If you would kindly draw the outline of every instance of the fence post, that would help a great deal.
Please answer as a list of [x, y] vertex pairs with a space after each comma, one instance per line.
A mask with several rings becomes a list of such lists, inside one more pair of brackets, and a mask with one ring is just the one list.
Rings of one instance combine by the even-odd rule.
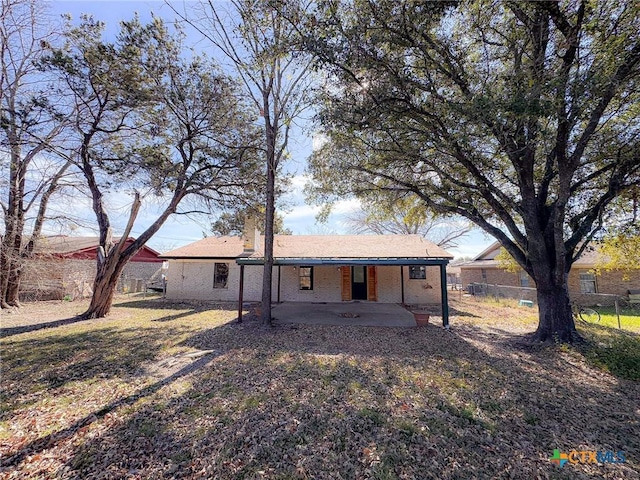
[[616, 297], [615, 302], [615, 309], [617, 317], [618, 323], [618, 328], [621, 329], [621, 324], [620, 320], [619, 307], [618, 300]]

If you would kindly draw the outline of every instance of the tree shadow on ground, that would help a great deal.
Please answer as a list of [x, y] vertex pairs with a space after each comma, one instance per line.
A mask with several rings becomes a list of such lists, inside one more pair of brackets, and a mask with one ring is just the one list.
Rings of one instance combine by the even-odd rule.
[[139, 309], [167, 309], [171, 310], [182, 309], [189, 309], [194, 311], [221, 310], [228, 310], [232, 311], [237, 310], [237, 302], [192, 301], [181, 301], [171, 300], [159, 297], [121, 302], [115, 306], [119, 307]]
[[143, 364], [157, 357], [163, 345], [163, 340], [173, 332], [178, 335], [178, 330], [145, 329], [143, 333], [137, 328], [120, 329], [112, 328], [103, 328], [75, 333], [62, 333], [34, 338], [4, 341], [2, 347], [3, 379], [3, 415], [22, 406], [16, 398], [30, 398], [32, 394], [39, 391], [60, 389], [70, 382], [82, 381], [94, 378], [105, 379], [119, 377], [125, 378], [136, 373]]
[[640, 387], [634, 382], [621, 382], [576, 365], [554, 347], [538, 351], [519, 351], [513, 344], [514, 338], [498, 338], [476, 327], [450, 331], [433, 326], [419, 329], [306, 326], [285, 326], [267, 330], [248, 320], [242, 324], [228, 324], [196, 334], [183, 343], [188, 346], [219, 351], [220, 355], [190, 372], [190, 389], [177, 391], [154, 389], [141, 407], [105, 434], [83, 440], [66, 466], [70, 477], [82, 477], [105, 471], [113, 477], [135, 474], [147, 478], [376, 478], [532, 478], [558, 475], [549, 460], [555, 448], [629, 451], [628, 464], [606, 466], [570, 465], [583, 478], [632, 478], [639, 459], [631, 455], [640, 450], [635, 413]]
[[21, 462], [29, 455], [41, 452], [46, 449], [71, 437], [79, 430], [90, 425], [106, 416], [108, 414], [120, 408], [130, 406], [139, 400], [148, 397], [159, 390], [166, 385], [170, 384], [176, 380], [189, 374], [200, 368], [208, 363], [213, 359], [212, 355], [208, 355], [198, 359], [171, 375], [146, 387], [143, 388], [133, 394], [126, 396], [108, 404], [96, 411], [92, 412], [63, 430], [57, 431], [33, 441], [24, 446], [18, 451], [0, 460], [0, 466], [5, 467], [18, 465]]
[[38, 331], [39, 330], [56, 328], [61, 326], [68, 325], [80, 322], [88, 322], [92, 320], [88, 319], [84, 319], [80, 316], [74, 316], [69, 318], [48, 322], [14, 327], [0, 328], [0, 338], [3, 338], [30, 332]]

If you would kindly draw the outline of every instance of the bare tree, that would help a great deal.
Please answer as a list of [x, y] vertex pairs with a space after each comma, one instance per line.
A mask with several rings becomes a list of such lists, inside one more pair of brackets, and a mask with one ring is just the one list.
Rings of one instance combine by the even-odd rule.
[[50, 44], [55, 41], [52, 31], [55, 25], [43, 9], [42, 2], [35, 0], [1, 0], [0, 5], [0, 120], [0, 172], [5, 180], [0, 183], [2, 194], [0, 198], [4, 227], [0, 248], [0, 307], [19, 306], [19, 289], [24, 263], [32, 255], [35, 243], [41, 235], [49, 202], [60, 186], [61, 179], [68, 173], [70, 162], [61, 159], [52, 153], [55, 141], [67, 125], [67, 119], [57, 111], [55, 83], [40, 70], [38, 63]]
[[[264, 267], [262, 297], [262, 323], [267, 326], [271, 326], [271, 292], [273, 263], [273, 242], [276, 196], [276, 180], [281, 164], [286, 158], [290, 133], [295, 121], [310, 104], [309, 94], [311, 78], [308, 60], [299, 53], [296, 28], [290, 20], [305, 11], [307, 5], [297, 0], [278, 2], [277, 7], [267, 0], [231, 0], [231, 11], [225, 11], [212, 0], [201, 3], [190, 12], [177, 12], [181, 17], [192, 25], [229, 59], [244, 84], [244, 91], [260, 114], [263, 131], [263, 145], [262, 152], [266, 167], [264, 245]], [[287, 19], [282, 14], [282, 9], [287, 10]]]
[[385, 194], [382, 199], [378, 193], [375, 200], [368, 199], [362, 202], [360, 209], [347, 216], [346, 222], [352, 232], [359, 234], [365, 233], [386, 234], [417, 234], [444, 248], [456, 247], [460, 239], [464, 237], [471, 229], [469, 222], [449, 217], [439, 217], [430, 212], [418, 198], [413, 196], [391, 197]]

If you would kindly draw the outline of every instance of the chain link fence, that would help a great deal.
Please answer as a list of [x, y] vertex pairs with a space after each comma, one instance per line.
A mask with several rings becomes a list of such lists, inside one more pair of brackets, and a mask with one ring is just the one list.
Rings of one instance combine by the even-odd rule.
[[[629, 292], [625, 295], [571, 292], [570, 297], [572, 303], [578, 306], [585, 307], [592, 307], [603, 314], [612, 315], [617, 319], [618, 327], [621, 328], [620, 323], [620, 316], [627, 315], [633, 317], [640, 317], [640, 302], [638, 298], [638, 292], [634, 291]], [[537, 289], [528, 287], [520, 287], [481, 283], [472, 283], [467, 286], [467, 293], [476, 296], [511, 299], [529, 302], [534, 305], [537, 301]]]

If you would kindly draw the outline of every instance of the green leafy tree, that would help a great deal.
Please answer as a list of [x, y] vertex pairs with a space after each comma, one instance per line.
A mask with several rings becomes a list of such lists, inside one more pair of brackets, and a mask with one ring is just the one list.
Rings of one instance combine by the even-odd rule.
[[308, 30], [307, 47], [327, 70], [327, 84], [320, 118], [330, 141], [313, 156], [310, 170], [317, 183], [317, 196], [321, 201], [378, 189], [413, 192], [435, 213], [462, 216], [494, 236], [536, 284], [540, 318], [534, 340], [571, 342], [578, 337], [570, 309], [567, 279], [572, 264], [602, 229], [611, 202], [640, 182], [640, 96], [637, 86], [640, 75], [640, 17], [636, 3], [610, 0], [581, 0], [574, 2], [544, 2], [470, 1], [451, 2], [337, 1], [319, 2], [302, 28]]
[[508, 272], [513, 273], [518, 273], [521, 269], [520, 265], [516, 262], [514, 258], [510, 255], [506, 249], [500, 248], [499, 252], [495, 257], [499, 267]]
[[623, 233], [608, 236], [598, 243], [596, 247], [599, 255], [596, 265], [596, 272], [600, 274], [602, 270], [609, 271], [619, 271], [623, 273], [623, 278], [629, 280], [632, 273], [640, 273], [640, 236]]
[[[47, 64], [63, 78], [76, 110], [74, 159], [84, 176], [91, 194], [100, 236], [100, 247], [92, 300], [83, 318], [98, 318], [109, 314], [116, 285], [123, 268], [173, 213], [186, 213], [178, 208], [192, 199], [188, 212], [201, 211], [206, 212], [235, 203], [254, 191], [257, 174], [254, 119], [247, 115], [234, 83], [205, 58], [182, 59], [181, 36], [170, 34], [161, 20], [155, 18], [149, 25], [141, 25], [137, 19], [122, 23], [117, 40], [112, 43], [101, 42], [103, 25], [85, 16], [80, 26], [70, 30], [66, 47], [53, 52]], [[127, 224], [118, 242], [113, 242], [113, 229], [105, 194], [114, 189], [131, 191], [133, 200]], [[125, 242], [133, 227], [143, 200], [155, 196], [161, 203], [160, 213], [128, 247]]]
[[[235, 210], [222, 213], [211, 225], [211, 231], [214, 235], [221, 236], [241, 236], [243, 233], [244, 225], [247, 214], [247, 210]], [[274, 223], [274, 235], [291, 235], [292, 231], [284, 226], [284, 217], [280, 214], [276, 212]], [[253, 211], [249, 211], [256, 215], [258, 220], [256, 224], [260, 233], [264, 235], [264, 208], [258, 208]]]

